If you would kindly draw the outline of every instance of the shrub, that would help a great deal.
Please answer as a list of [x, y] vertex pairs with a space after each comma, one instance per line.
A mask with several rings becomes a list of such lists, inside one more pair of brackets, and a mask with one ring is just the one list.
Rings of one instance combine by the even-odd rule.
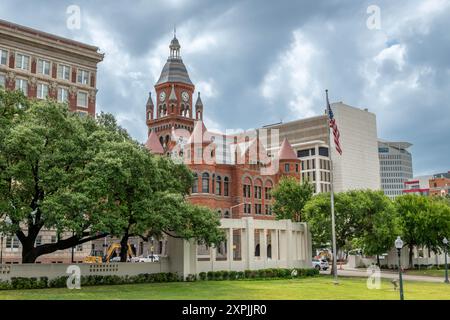
[[[318, 275], [319, 271], [313, 268], [304, 269], [300, 268], [288, 269], [275, 268], [267, 269], [238, 271], [230, 271], [226, 270], [218, 271], [201, 272], [198, 276], [194, 274], [190, 274], [184, 279], [176, 273], [159, 273], [151, 274], [145, 273], [132, 276], [127, 275], [123, 276], [111, 275], [90, 275], [81, 277], [81, 286], [129, 284], [163, 282], [187, 281], [206, 280], [227, 280], [277, 278], [285, 278], [312, 277]], [[19, 277], [11, 278], [11, 281], [0, 281], [0, 290], [17, 289], [59, 288], [66, 287], [68, 276], [60, 276], [49, 281], [47, 277], [35, 278], [31, 278]]]
[[266, 270], [264, 269], [260, 269], [259, 271], [258, 269], [255, 275], [256, 278], [258, 278], [262, 279], [266, 277]]
[[223, 272], [221, 271], [216, 271], [214, 274], [214, 280], [222, 280]]
[[234, 271], [230, 271], [228, 275], [229, 280], [234, 280], [238, 279], [238, 272]]
[[230, 276], [230, 272], [228, 270], [224, 270], [223, 272], [222, 270], [222, 280], [228, 280]]
[[186, 281], [188, 282], [192, 282], [197, 280], [197, 276], [194, 274], [190, 274], [186, 277]]

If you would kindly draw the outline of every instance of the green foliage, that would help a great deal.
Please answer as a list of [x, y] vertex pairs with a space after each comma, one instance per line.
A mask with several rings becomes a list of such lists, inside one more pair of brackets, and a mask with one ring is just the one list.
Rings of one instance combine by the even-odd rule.
[[277, 219], [289, 219], [293, 221], [302, 221], [302, 214], [304, 206], [311, 198], [313, 194], [313, 187], [308, 181], [300, 184], [298, 180], [292, 177], [283, 177], [277, 186], [272, 190], [271, 194], [274, 199], [273, 209]]
[[[348, 251], [354, 248], [361, 249], [365, 254], [370, 255], [382, 254], [389, 250], [392, 246], [395, 239], [399, 232], [399, 224], [395, 209], [390, 199], [384, 195], [382, 191], [360, 190], [354, 190], [335, 194], [336, 243], [338, 248]], [[307, 203], [304, 210], [305, 214], [305, 219], [309, 224], [312, 235], [314, 246], [320, 248], [325, 247], [329, 247], [331, 240], [331, 219], [330, 194], [326, 193], [322, 193], [315, 196]]]
[[413, 246], [426, 246], [436, 252], [440, 252], [442, 245], [442, 239], [450, 234], [450, 207], [445, 198], [432, 198], [416, 195], [403, 195], [395, 198], [395, 205], [398, 215], [402, 239], [409, 248], [409, 263], [412, 268]]

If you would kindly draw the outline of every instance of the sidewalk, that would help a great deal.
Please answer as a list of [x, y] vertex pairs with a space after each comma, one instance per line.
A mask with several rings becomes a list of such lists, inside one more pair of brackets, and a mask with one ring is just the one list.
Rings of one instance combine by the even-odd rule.
[[[425, 282], [444, 283], [444, 279], [440, 277], [424, 276], [411, 275], [403, 274], [402, 276], [403, 280], [408, 281], [420, 281]], [[366, 270], [346, 268], [347, 269], [340, 270], [338, 265], [338, 276], [355, 277], [363, 277], [367, 278], [370, 274], [366, 272]], [[398, 273], [389, 271], [381, 271], [380, 273], [382, 278], [391, 279], [398, 279]], [[326, 271], [321, 271], [320, 274], [327, 275], [331, 275], [331, 269]]]

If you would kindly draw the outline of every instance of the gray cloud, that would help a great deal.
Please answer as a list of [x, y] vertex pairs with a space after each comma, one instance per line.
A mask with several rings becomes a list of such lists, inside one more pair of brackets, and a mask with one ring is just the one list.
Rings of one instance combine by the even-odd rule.
[[[324, 105], [323, 90], [328, 87], [333, 101], [343, 101], [351, 105], [368, 108], [377, 114], [379, 136], [385, 139], [410, 141], [413, 145], [414, 168], [416, 175], [449, 170], [450, 145], [447, 141], [450, 131], [449, 121], [450, 117], [450, 34], [446, 31], [450, 29], [450, 0], [410, 1], [313, 1], [195, 1], [179, 0], [137, 1], [130, 5], [123, 2], [101, 1], [34, 1], [4, 0], [0, 5], [1, 18], [97, 45], [107, 54], [99, 67], [98, 82], [98, 109], [113, 113], [137, 140], [144, 141], [146, 134], [144, 115], [145, 101], [156, 80], [168, 54], [168, 46], [175, 23], [182, 48], [182, 56], [193, 81], [202, 94], [208, 126], [223, 130], [227, 128], [252, 128], [281, 120], [286, 121], [322, 112]], [[82, 15], [82, 30], [67, 30], [65, 22], [67, 5], [79, 4]], [[381, 10], [381, 30], [369, 30], [366, 26], [367, 6], [377, 4]]]

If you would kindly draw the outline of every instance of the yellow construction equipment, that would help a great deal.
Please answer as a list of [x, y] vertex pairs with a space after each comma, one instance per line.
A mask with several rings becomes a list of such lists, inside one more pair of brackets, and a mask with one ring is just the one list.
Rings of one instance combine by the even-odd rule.
[[[104, 262], [109, 263], [111, 259], [118, 249], [120, 251], [121, 246], [120, 243], [112, 243], [108, 248], [105, 256], [101, 257], [103, 256], [95, 255], [94, 253], [84, 258], [83, 263], [100, 263]], [[127, 244], [128, 248], [127, 255], [130, 259], [134, 254], [133, 250], [129, 244]]]

